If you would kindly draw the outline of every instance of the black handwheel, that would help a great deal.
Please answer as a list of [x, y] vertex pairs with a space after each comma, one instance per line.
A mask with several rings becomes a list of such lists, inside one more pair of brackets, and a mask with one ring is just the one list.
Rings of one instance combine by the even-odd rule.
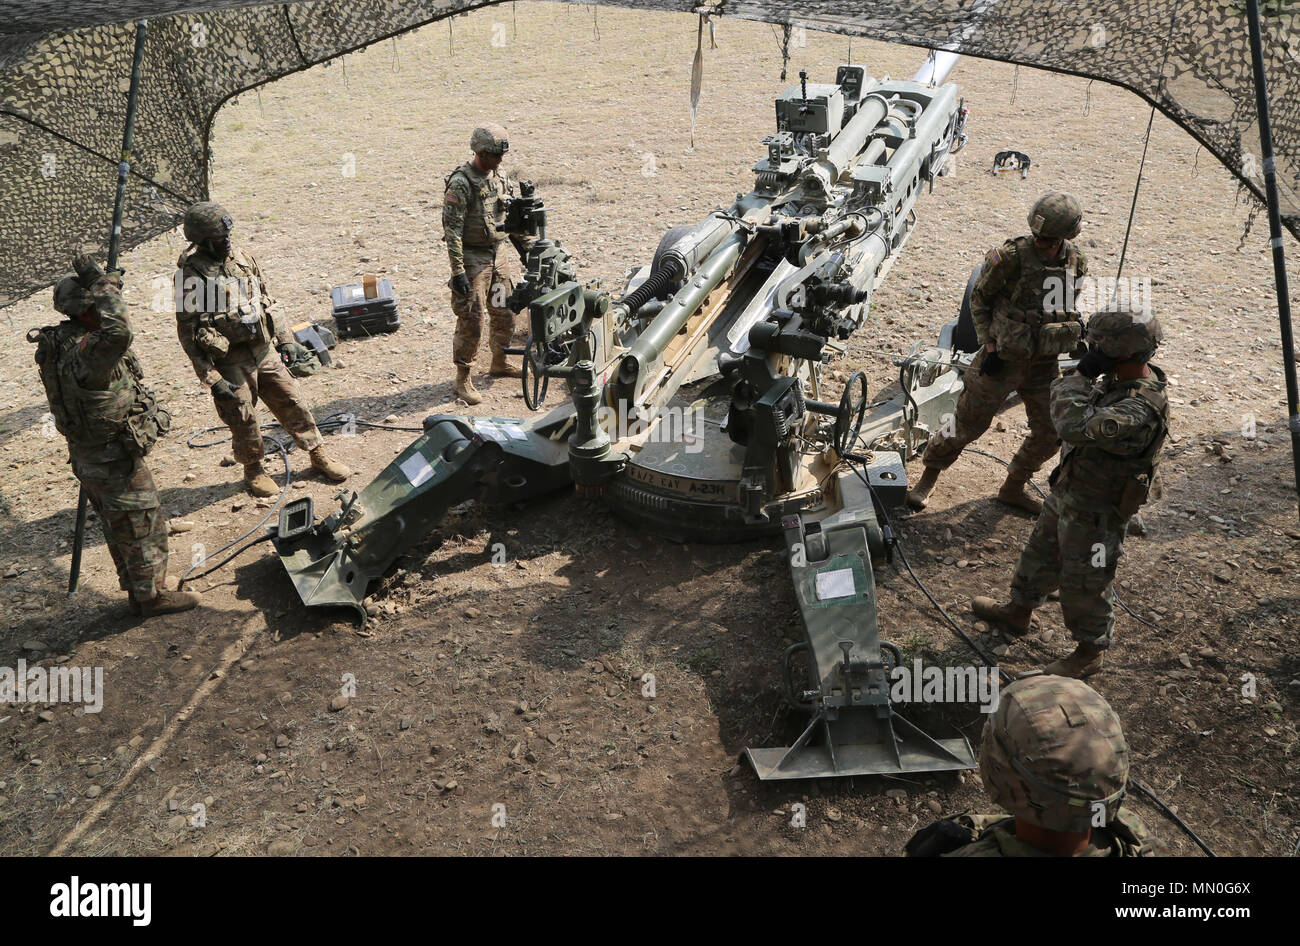
[[868, 402], [868, 389], [865, 373], [859, 370], [853, 373], [846, 384], [840, 400], [834, 428], [834, 444], [837, 454], [842, 457], [850, 453], [856, 444], [863, 423]]
[[537, 411], [545, 398], [550, 378], [545, 372], [547, 351], [543, 344], [530, 335], [525, 350], [522, 365], [522, 385], [524, 402], [530, 411]]

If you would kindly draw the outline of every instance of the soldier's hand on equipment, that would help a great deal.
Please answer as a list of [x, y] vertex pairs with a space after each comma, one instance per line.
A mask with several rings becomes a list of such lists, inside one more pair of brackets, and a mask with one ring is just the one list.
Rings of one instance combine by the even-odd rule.
[[277, 345], [277, 351], [286, 365], [291, 366], [297, 362], [311, 358], [311, 354], [306, 347], [295, 341], [288, 341], [281, 344]]
[[996, 349], [990, 350], [986, 349], [985, 355], [981, 365], [979, 373], [982, 375], [993, 376], [997, 376], [1002, 370], [1004, 363]]
[[226, 379], [222, 378], [213, 384], [210, 389], [215, 399], [227, 401], [238, 401], [239, 397], [235, 389]]
[[97, 280], [105, 275], [103, 271], [88, 254], [78, 254], [72, 261], [73, 268], [83, 288], [90, 289]]
[[467, 275], [463, 272], [457, 274], [452, 277], [449, 284], [453, 291], [460, 295], [469, 295], [471, 292], [471, 285]]

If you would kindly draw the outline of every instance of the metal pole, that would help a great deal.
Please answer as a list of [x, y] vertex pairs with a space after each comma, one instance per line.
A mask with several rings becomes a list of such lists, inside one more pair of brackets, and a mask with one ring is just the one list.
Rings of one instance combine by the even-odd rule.
[[[137, 110], [147, 21], [142, 19], [137, 21], [130, 83], [124, 127], [120, 161], [118, 165], [117, 184], [106, 270], [110, 271], [116, 268], [119, 253], [122, 219], [124, 214], [126, 191], [130, 167], [130, 153]], [[88, 497], [83, 485], [79, 494], [68, 589], [69, 594], [75, 593], [78, 587], [88, 503]]]
[[1270, 119], [1258, 0], [1246, 0], [1263, 162], [1263, 166], [1280, 325], [1287, 393], [1288, 424], [1290, 433], [1297, 492], [1300, 500], [1300, 387], [1297, 382], [1294, 342], [1291, 322], [1290, 303], [1276, 177], [1276, 168]]

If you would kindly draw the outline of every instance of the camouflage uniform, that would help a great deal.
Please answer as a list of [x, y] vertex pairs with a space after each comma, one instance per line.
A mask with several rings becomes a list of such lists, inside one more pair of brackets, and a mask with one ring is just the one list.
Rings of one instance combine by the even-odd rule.
[[1039, 828], [1046, 836], [1063, 835], [1068, 842], [1089, 831], [1088, 846], [1073, 856], [1151, 856], [1164, 851], [1137, 814], [1121, 809], [1128, 779], [1129, 755], [1120, 720], [1108, 703], [1086, 683], [1070, 678], [1042, 674], [1016, 680], [1001, 691], [998, 707], [985, 724], [979, 752], [980, 775], [991, 799], [1013, 815], [961, 815], [936, 822], [916, 834], [906, 845], [908, 856], [999, 857], [1050, 855], [1016, 836], [1017, 820]]
[[485, 174], [470, 160], [447, 177], [442, 219], [453, 279], [463, 272], [469, 280], [471, 292], [467, 295], [452, 291], [452, 309], [457, 318], [453, 342], [453, 362], [459, 369], [472, 367], [479, 346], [484, 315], [490, 318], [490, 347], [495, 356], [509, 346], [515, 331], [516, 313], [505, 306], [505, 301], [512, 289], [510, 260], [505, 245], [507, 237], [494, 228], [505, 222], [505, 202], [515, 195], [513, 182], [496, 171]]
[[1158, 455], [1169, 429], [1165, 376], [1159, 368], [1151, 365], [1152, 377], [1120, 382], [1108, 374], [1095, 382], [1073, 373], [1053, 383], [1051, 407], [1054, 426], [1064, 443], [1060, 463], [1051, 476], [1052, 490], [1020, 559], [1011, 588], [1012, 602], [1032, 609], [1042, 605], [1048, 593], [1059, 588], [1064, 622], [1076, 640], [1102, 649], [1110, 645], [1114, 623], [1112, 586], [1129, 519], [1158, 485]]
[[[1044, 857], [1050, 855], [1015, 837], [1015, 818], [998, 814], [958, 816], [950, 820], [971, 832], [971, 839], [960, 847], [939, 856], [952, 857]], [[1154, 856], [1158, 851], [1158, 843], [1138, 814], [1122, 809], [1116, 818], [1106, 827], [1093, 829], [1089, 846], [1076, 857], [1113, 857]]]
[[232, 433], [234, 458], [245, 466], [261, 461], [265, 449], [255, 406], [259, 396], [301, 449], [313, 451], [323, 443], [310, 410], [302, 403], [295, 381], [271, 342], [281, 345], [294, 341], [288, 330], [277, 326], [274, 311], [279, 305], [269, 294], [257, 260], [232, 247], [224, 259], [215, 259], [195, 244], [190, 246], [178, 258], [177, 327], [179, 339], [200, 381], [209, 387], [224, 377], [239, 397], [235, 402], [213, 397], [217, 412]]
[[[1035, 248], [1033, 236], [1021, 236], [988, 253], [971, 297], [971, 311], [981, 350], [965, 375], [950, 435], [941, 429], [934, 433], [922, 457], [926, 468], [942, 470], [952, 465], [965, 447], [985, 433], [1008, 396], [1017, 391], [1024, 404], [1030, 432], [1013, 458], [1009, 478], [1024, 482], [1056, 453], [1058, 442], [1049, 411], [1049, 387], [1058, 374], [1058, 355], [1076, 348], [1081, 335], [1078, 312], [1055, 303], [1069, 301], [1062, 287], [1087, 275], [1086, 256], [1067, 239], [1058, 259], [1044, 264]], [[1003, 366], [998, 374], [980, 373], [990, 354], [984, 346], [994, 341]]]
[[28, 334], [29, 340], [37, 343], [37, 360], [56, 428], [67, 440], [71, 467], [99, 515], [122, 588], [137, 602], [156, 599], [163, 593], [168, 560], [167, 523], [152, 476], [143, 459], [154, 442], [170, 428], [170, 417], [143, 383], [142, 368], [131, 347], [132, 334], [125, 302], [113, 277], [100, 277], [87, 292], [75, 276], [68, 276], [55, 288], [59, 311], [80, 311], [92, 301], [101, 323], [95, 330], [72, 319]]

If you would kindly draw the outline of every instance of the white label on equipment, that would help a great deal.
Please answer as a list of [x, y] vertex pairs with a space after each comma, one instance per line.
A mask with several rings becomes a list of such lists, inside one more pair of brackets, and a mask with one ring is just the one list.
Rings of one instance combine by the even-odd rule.
[[361, 285], [354, 285], [349, 287], [349, 297], [355, 300], [364, 296], [364, 287]]
[[489, 437], [498, 442], [507, 442], [507, 437], [503, 432], [493, 424], [489, 422], [478, 421], [474, 425], [475, 429], [485, 437]]
[[504, 428], [511, 438], [518, 440], [527, 440], [527, 434], [518, 424], [506, 424]]
[[417, 452], [401, 462], [400, 468], [413, 487], [417, 487], [432, 477], [433, 469], [428, 460], [422, 453]]
[[819, 599], [824, 600], [855, 596], [856, 590], [852, 568], [847, 568], [816, 574], [816, 591]]

